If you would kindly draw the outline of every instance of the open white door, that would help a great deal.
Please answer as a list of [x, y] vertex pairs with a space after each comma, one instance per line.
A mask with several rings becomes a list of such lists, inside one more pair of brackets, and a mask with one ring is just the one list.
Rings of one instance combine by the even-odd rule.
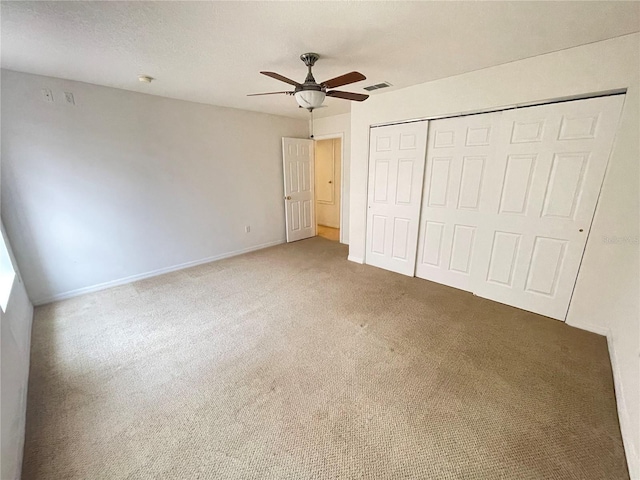
[[414, 276], [420, 212], [421, 194], [424, 171], [427, 134], [427, 121], [373, 128], [370, 133], [369, 174], [366, 250], [366, 263], [375, 266], [410, 276]]
[[283, 145], [284, 198], [286, 222], [286, 233], [287, 243], [315, 236], [316, 230], [314, 203], [314, 162], [313, 141], [308, 139], [288, 138], [282, 139]]

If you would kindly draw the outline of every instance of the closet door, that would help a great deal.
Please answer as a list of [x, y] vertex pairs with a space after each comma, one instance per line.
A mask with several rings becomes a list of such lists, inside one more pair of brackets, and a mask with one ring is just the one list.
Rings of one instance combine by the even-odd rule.
[[475, 268], [472, 289], [476, 295], [561, 320], [565, 319], [611, 150], [624, 97], [614, 96], [552, 104], [506, 111], [502, 113], [497, 149], [486, 169], [485, 180], [491, 192], [478, 231], [474, 256]]
[[367, 228], [366, 245], [366, 263], [375, 266], [413, 277], [415, 268], [417, 243], [427, 134], [427, 121], [382, 127], [372, 128], [370, 134]]
[[482, 227], [482, 212], [487, 210], [488, 202], [495, 186], [486, 181], [486, 172], [493, 160], [498, 136], [500, 112], [430, 121], [427, 154], [427, 164], [423, 192], [416, 276], [465, 290], [472, 290], [472, 271], [475, 265], [478, 234], [478, 229]]

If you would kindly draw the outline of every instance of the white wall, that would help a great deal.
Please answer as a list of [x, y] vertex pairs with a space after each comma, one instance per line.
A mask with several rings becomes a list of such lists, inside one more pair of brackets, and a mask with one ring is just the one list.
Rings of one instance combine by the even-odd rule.
[[[15, 480], [20, 478], [25, 431], [26, 407], [30, 351], [30, 342], [33, 308], [28, 298], [19, 271], [16, 276], [5, 313], [0, 312], [1, 344], [0, 349], [1, 365], [0, 369], [1, 381], [0, 389], [1, 413], [0, 423], [1, 427], [1, 466], [0, 477], [4, 480]], [[16, 260], [12, 257], [14, 268], [16, 267]], [[11, 254], [11, 246], [7, 244]]]
[[334, 136], [342, 134], [343, 138], [342, 143], [343, 143], [342, 170], [343, 174], [342, 179], [341, 212], [341, 223], [342, 227], [341, 236], [341, 243], [349, 244], [350, 220], [350, 175], [351, 169], [350, 165], [351, 151], [351, 114], [344, 114], [314, 119], [313, 130], [314, 137]]
[[[89, 84], [2, 70], [2, 214], [30, 297], [36, 304], [159, 271], [280, 242], [285, 240], [281, 146], [281, 136], [308, 137], [307, 121], [164, 98]], [[53, 90], [54, 103], [45, 103], [40, 92], [45, 88]], [[63, 92], [73, 92], [76, 106], [64, 104]], [[251, 233], [245, 233], [245, 225], [250, 225]]]
[[[567, 323], [587, 329], [609, 334], [621, 425], [632, 478], [640, 478], [640, 360], [639, 247], [637, 241], [640, 225], [638, 164], [640, 160], [638, 141], [639, 124], [640, 52], [640, 34], [634, 34], [519, 61], [373, 96], [365, 102], [352, 105], [351, 118], [352, 133], [350, 190], [351, 194], [349, 259], [360, 261], [364, 258], [365, 246], [369, 125], [378, 123], [478, 111], [536, 101], [542, 101], [576, 95], [628, 88], [620, 125], [569, 313]], [[628, 243], [613, 244], [604, 242], [604, 237], [619, 237], [631, 239]]]

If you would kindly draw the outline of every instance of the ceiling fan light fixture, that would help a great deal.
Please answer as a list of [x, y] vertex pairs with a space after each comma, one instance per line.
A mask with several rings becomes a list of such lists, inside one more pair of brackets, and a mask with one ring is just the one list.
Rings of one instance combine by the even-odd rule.
[[298, 104], [302, 107], [308, 109], [312, 109], [317, 108], [321, 106], [324, 100], [326, 95], [324, 91], [318, 90], [303, 90], [295, 93], [295, 97]]
[[319, 83], [314, 78], [312, 72], [313, 66], [320, 56], [315, 53], [306, 53], [301, 55], [301, 59], [308, 68], [308, 73], [303, 83], [299, 83], [275, 72], [267, 71], [262, 71], [259, 73], [296, 87], [294, 91], [266, 92], [267, 93], [249, 94], [251, 96], [281, 94], [294, 95], [300, 108], [304, 108], [311, 112], [317, 108], [321, 108], [326, 96], [341, 99], [361, 102], [367, 99], [369, 95], [358, 93], [333, 90], [334, 88], [355, 83], [367, 79], [361, 72], [354, 71], [341, 75]]

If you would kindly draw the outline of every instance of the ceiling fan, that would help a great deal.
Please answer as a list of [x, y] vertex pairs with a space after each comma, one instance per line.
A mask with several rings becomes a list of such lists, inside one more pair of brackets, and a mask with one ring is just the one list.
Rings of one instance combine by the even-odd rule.
[[363, 101], [367, 99], [369, 95], [330, 89], [354, 83], [366, 79], [364, 75], [355, 71], [318, 83], [315, 80], [312, 73], [312, 68], [320, 56], [316, 53], [303, 53], [300, 58], [308, 68], [308, 72], [306, 77], [304, 83], [299, 83], [286, 77], [274, 72], [262, 71], [260, 73], [294, 86], [296, 88], [292, 91], [286, 91], [251, 94], [247, 96], [269, 95], [278, 94], [294, 95], [300, 107], [311, 111], [321, 106], [326, 96], [354, 101]]

